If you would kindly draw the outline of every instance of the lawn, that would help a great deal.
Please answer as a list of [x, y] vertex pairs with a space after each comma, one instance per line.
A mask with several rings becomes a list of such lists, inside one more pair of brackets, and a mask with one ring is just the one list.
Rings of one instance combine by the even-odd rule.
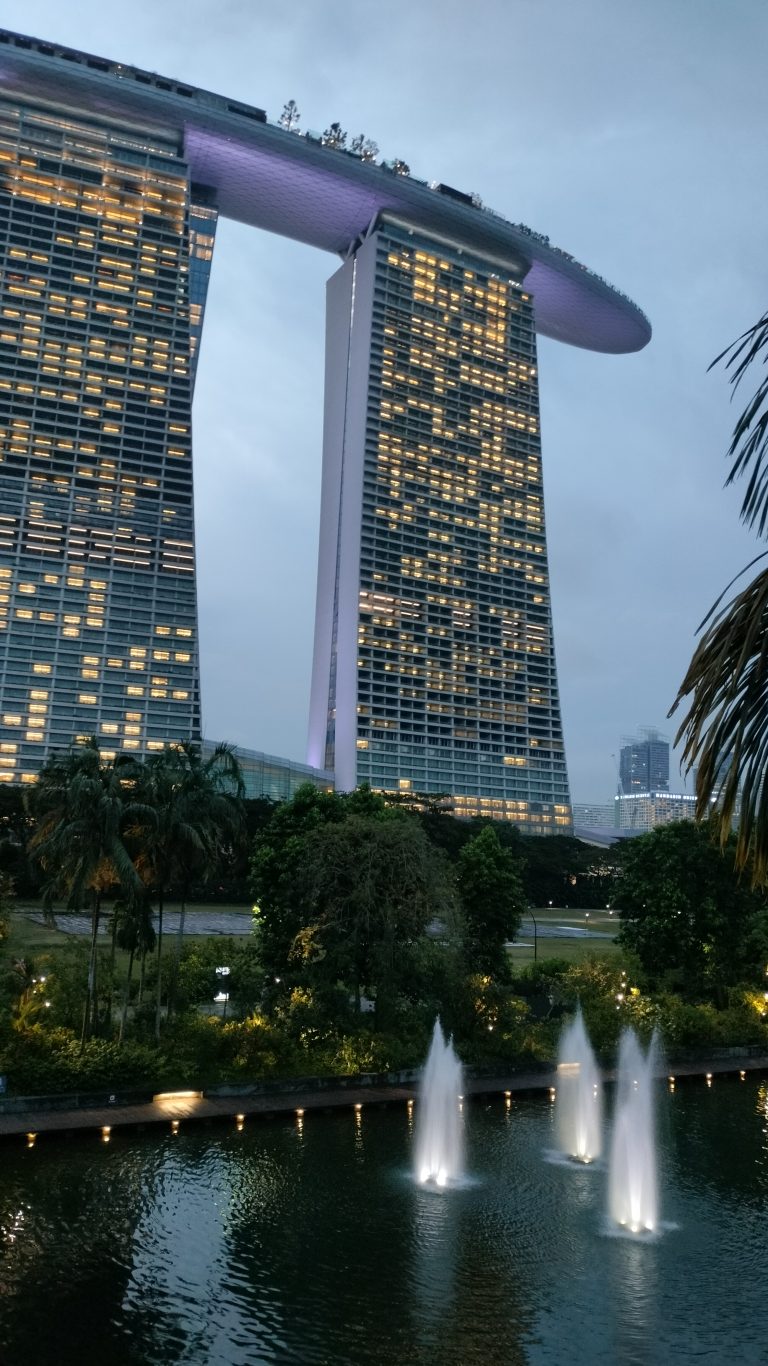
[[[514, 944], [509, 950], [514, 964], [534, 962], [534, 944], [537, 939], [537, 959], [558, 958], [576, 962], [598, 954], [615, 954], [620, 951], [614, 940], [619, 928], [617, 914], [611, 915], [605, 907], [587, 911], [547, 906], [533, 910], [538, 934], [534, 935], [533, 918], [524, 915], [520, 931]], [[559, 935], [558, 930], [566, 931]]]

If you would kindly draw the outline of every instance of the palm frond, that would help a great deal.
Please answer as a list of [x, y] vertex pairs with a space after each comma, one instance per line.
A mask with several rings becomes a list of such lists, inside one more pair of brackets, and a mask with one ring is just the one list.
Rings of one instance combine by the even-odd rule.
[[670, 716], [689, 694], [692, 698], [674, 742], [684, 741], [683, 762], [687, 770], [696, 765], [697, 818], [704, 818], [716, 805], [714, 820], [723, 846], [728, 839], [740, 799], [737, 834], [736, 861], [740, 869], [750, 865], [754, 885], [768, 882], [768, 569], [764, 569], [740, 592], [722, 607], [722, 594], [700, 627], [705, 629], [670, 712]]
[[[768, 522], [768, 466], [765, 459], [768, 454], [768, 373], [761, 381], [736, 422], [728, 452], [732, 462], [726, 486], [743, 476], [749, 476], [741, 510], [741, 518], [750, 527], [754, 527], [760, 536], [765, 535]], [[711, 367], [723, 361], [729, 373], [733, 396], [737, 392], [746, 375], [755, 364], [768, 365], [768, 312], [715, 359]]]

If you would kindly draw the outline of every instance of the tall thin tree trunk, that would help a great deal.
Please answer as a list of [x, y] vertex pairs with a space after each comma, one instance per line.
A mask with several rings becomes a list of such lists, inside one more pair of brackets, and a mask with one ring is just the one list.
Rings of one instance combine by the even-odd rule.
[[128, 1013], [130, 998], [130, 990], [134, 961], [135, 949], [131, 947], [125, 987], [125, 992], [118, 1038], [118, 1043], [122, 1044]]
[[146, 959], [146, 949], [144, 946], [141, 951], [140, 962], [139, 993], [138, 994], [137, 1007], [141, 1007], [143, 1000], [144, 989], [145, 983]]
[[96, 892], [92, 915], [92, 925], [86, 1001], [81, 1038], [81, 1052], [87, 1039], [93, 1031], [97, 1018], [97, 940], [100, 910], [100, 893]]
[[110, 1032], [112, 1024], [114, 983], [116, 956], [116, 939], [118, 924], [118, 914], [116, 906], [113, 905], [113, 910], [111, 928], [110, 973], [109, 989], [107, 1009], [107, 1019]]
[[182, 898], [180, 904], [179, 922], [176, 937], [174, 975], [173, 983], [169, 989], [167, 1004], [167, 1019], [171, 1018], [175, 1005], [175, 985], [178, 980], [178, 971], [181, 959], [183, 947], [183, 939], [185, 923], [187, 889], [185, 885], [182, 889]]
[[158, 922], [157, 945], [157, 988], [155, 1030], [156, 1038], [159, 1042], [161, 1029], [162, 960], [163, 919], [164, 899], [164, 891], [161, 887], [158, 897]]

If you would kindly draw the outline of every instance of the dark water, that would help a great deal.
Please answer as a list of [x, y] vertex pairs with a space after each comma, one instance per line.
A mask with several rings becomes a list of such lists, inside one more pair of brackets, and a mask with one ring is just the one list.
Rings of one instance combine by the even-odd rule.
[[768, 1361], [768, 1099], [764, 1084], [717, 1080], [711, 1090], [700, 1080], [661, 1097], [663, 1218], [678, 1226], [650, 1245], [605, 1234], [606, 1172], [548, 1164], [542, 1154], [553, 1142], [551, 1106], [544, 1100], [465, 1105], [469, 1164], [475, 1180], [467, 1188], [439, 1194], [416, 1189], [409, 1177], [411, 1138], [405, 1106], [279, 1120], [250, 1121], [243, 1129], [189, 1127], [177, 1136], [115, 1134], [107, 1146], [94, 1136], [68, 1141], [41, 1138], [31, 1152], [20, 1142], [0, 1148], [0, 1361], [15, 1366], [173, 1366], [258, 1366], [259, 1362], [335, 1366], [489, 1366], [493, 1364], [663, 1366], [669, 1363], [760, 1365]]

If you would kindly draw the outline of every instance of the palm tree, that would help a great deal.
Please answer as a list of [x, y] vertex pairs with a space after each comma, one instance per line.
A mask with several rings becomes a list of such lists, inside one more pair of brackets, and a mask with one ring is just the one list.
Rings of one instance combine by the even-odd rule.
[[55, 895], [65, 895], [71, 909], [80, 909], [91, 894], [91, 940], [82, 1043], [96, 1027], [98, 1008], [97, 981], [97, 941], [103, 892], [116, 883], [128, 902], [144, 893], [140, 878], [124, 843], [123, 830], [129, 815], [136, 820], [134, 793], [139, 766], [133, 758], [122, 754], [110, 761], [103, 759], [95, 736], [52, 755], [41, 770], [31, 804], [38, 823], [28, 848], [47, 876], [44, 898], [49, 903]]
[[215, 862], [227, 841], [236, 834], [242, 819], [241, 801], [244, 791], [241, 770], [232, 746], [220, 744], [203, 760], [199, 746], [191, 741], [171, 745], [147, 760], [143, 767], [139, 787], [141, 816], [128, 832], [138, 842], [137, 865], [148, 884], [154, 888], [158, 907], [157, 960], [156, 1033], [159, 1039], [161, 1018], [163, 919], [165, 903], [171, 886], [179, 885], [183, 893], [179, 932], [182, 936], [186, 900], [192, 880]]
[[[729, 600], [724, 601], [738, 579], [768, 554], [762, 551], [723, 591], [698, 629], [703, 632], [669, 715], [690, 695], [690, 701], [675, 741], [684, 740], [683, 760], [689, 770], [696, 763], [697, 817], [704, 818], [715, 804], [713, 820], [723, 846], [729, 837], [739, 797], [741, 801], [737, 830], [736, 861], [738, 868], [750, 867], [753, 885], [768, 883], [768, 568], [762, 568], [750, 583]], [[736, 422], [728, 454], [732, 462], [727, 484], [743, 476], [749, 480], [739, 516], [764, 539], [768, 530], [768, 373], [764, 375]], [[726, 362], [734, 394], [754, 365], [768, 366], [768, 312], [712, 363]]]
[[142, 966], [142, 979], [144, 960], [147, 952], [152, 952], [155, 946], [156, 937], [152, 921], [151, 906], [147, 898], [140, 900], [136, 899], [131, 903], [116, 903], [114, 910], [115, 926], [114, 938], [117, 945], [129, 953], [129, 958], [118, 1039], [119, 1044], [123, 1040], [130, 1001], [132, 976], [136, 952], [140, 955]]

